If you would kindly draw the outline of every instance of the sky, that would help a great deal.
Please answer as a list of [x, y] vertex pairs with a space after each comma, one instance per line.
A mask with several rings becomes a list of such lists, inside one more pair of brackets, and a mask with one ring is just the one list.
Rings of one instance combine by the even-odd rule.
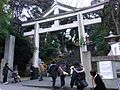
[[85, 7], [90, 6], [92, 0], [56, 0], [58, 1], [64, 4], [65, 4], [75, 7], [77, 6], [78, 8], [81, 7]]

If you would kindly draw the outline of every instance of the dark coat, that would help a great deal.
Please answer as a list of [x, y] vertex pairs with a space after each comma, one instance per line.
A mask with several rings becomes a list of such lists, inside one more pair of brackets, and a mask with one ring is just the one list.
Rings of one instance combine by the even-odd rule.
[[[66, 64], [61, 64], [58, 69], [59, 74], [60, 76], [65, 75], [63, 74], [63, 71], [68, 72], [68, 70]], [[62, 68], [60, 69], [60, 68]], [[61, 70], [62, 69], [62, 70]]]
[[12, 71], [8, 66], [4, 66], [3, 69], [3, 75], [7, 75], [8, 74], [8, 70], [10, 70], [12, 73]]
[[57, 77], [58, 73], [58, 66], [56, 64], [52, 64], [49, 69], [48, 72], [52, 77]]
[[98, 75], [94, 78], [96, 86], [94, 89], [95, 90], [107, 90], [104, 83], [101, 78], [99, 74], [96, 74]]
[[[80, 86], [83, 87], [80, 84], [81, 83], [81, 80], [85, 80], [85, 72], [84, 71], [82, 71], [82, 69], [80, 68], [79, 67], [75, 68], [77, 70], [77, 72], [74, 70], [71, 78], [71, 82], [70, 85], [71, 85], [71, 89], [75, 83], [77, 86]], [[81, 71], [82, 71], [82, 72]]]

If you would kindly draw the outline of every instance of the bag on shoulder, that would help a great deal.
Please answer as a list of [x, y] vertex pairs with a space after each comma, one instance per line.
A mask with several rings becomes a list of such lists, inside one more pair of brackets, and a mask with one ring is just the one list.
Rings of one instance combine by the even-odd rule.
[[88, 84], [86, 80], [81, 80], [81, 84], [84, 88], [88, 86]]
[[65, 75], [69, 75], [67, 72], [63, 71], [64, 76]]
[[76, 80], [75, 84], [79, 86], [83, 86], [84, 88], [88, 86], [88, 84], [86, 80]]

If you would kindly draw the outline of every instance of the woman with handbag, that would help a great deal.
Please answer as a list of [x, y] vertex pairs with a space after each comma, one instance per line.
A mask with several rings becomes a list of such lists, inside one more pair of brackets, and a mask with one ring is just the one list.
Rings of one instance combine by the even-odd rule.
[[67, 71], [67, 67], [65, 63], [63, 61], [59, 66], [58, 70], [60, 77], [61, 85], [61, 89], [63, 89], [65, 85], [65, 79], [66, 75], [68, 75]]
[[[77, 62], [74, 64], [73, 73], [71, 79], [70, 85], [72, 89], [73, 87], [73, 85], [76, 84], [77, 86], [77, 90], [82, 90], [86, 87], [88, 86], [88, 85], [85, 79], [85, 74], [83, 66], [79, 65], [81, 64]], [[85, 81], [85, 85], [84, 87], [84, 83]], [[82, 82], [83, 80], [83, 84]]]

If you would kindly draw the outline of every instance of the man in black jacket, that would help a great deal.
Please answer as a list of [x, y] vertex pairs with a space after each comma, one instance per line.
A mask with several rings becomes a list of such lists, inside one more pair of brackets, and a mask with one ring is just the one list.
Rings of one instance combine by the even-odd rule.
[[77, 62], [74, 64], [73, 73], [71, 79], [70, 85], [72, 89], [73, 87], [73, 85], [76, 84], [77, 86], [77, 90], [83, 90], [84, 87], [85, 86], [81, 84], [82, 80], [85, 80], [85, 75], [84, 68], [80, 65], [81, 64]]
[[55, 88], [56, 79], [58, 75], [58, 67], [55, 63], [54, 61], [53, 61], [50, 66], [48, 72], [51, 76], [52, 77], [52, 81], [53, 81], [52, 87]]

